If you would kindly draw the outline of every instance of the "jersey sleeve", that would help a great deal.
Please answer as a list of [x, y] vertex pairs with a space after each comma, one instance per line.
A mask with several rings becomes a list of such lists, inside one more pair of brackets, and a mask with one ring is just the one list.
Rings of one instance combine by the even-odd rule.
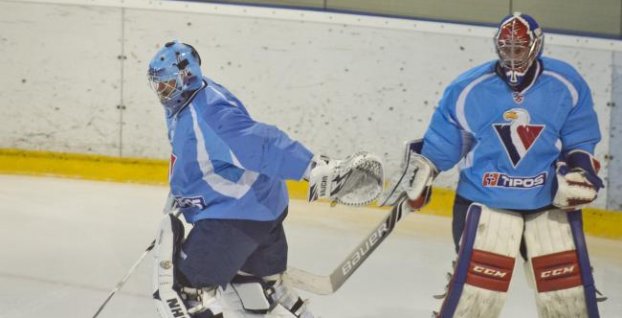
[[293, 140], [284, 132], [274, 126], [255, 121], [241, 108], [231, 106], [222, 108], [218, 117], [218, 126], [217, 133], [228, 145], [239, 161], [234, 163], [242, 168], [282, 179], [301, 180], [313, 156], [312, 152], [299, 142]]
[[462, 148], [464, 132], [456, 119], [455, 108], [458, 93], [455, 87], [449, 86], [445, 91], [443, 96], [440, 101], [438, 106], [433, 115], [430, 123], [424, 136], [424, 142], [422, 150], [422, 154], [434, 163], [440, 171], [445, 171], [450, 169], [461, 160], [463, 152]]
[[563, 125], [560, 133], [560, 137], [562, 142], [562, 154], [564, 155], [573, 150], [582, 150], [593, 154], [596, 145], [601, 139], [601, 135], [597, 115], [593, 107], [593, 103], [590, 90], [587, 84], [580, 76], [575, 82], [577, 95], [576, 100]]

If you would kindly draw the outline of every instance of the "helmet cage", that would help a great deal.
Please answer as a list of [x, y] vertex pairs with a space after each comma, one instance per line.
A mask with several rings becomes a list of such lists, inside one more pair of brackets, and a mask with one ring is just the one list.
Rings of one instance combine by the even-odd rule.
[[163, 78], [157, 75], [158, 71], [151, 72], [150, 70], [148, 77], [149, 82], [152, 89], [155, 92], [162, 103], [166, 103], [176, 98], [181, 95], [183, 86], [181, 82], [181, 77], [178, 73], [175, 78]]
[[524, 76], [527, 71], [533, 63], [540, 55], [542, 51], [543, 41], [543, 34], [541, 29], [532, 18], [522, 14], [515, 14], [502, 22], [494, 39], [496, 51], [499, 57], [500, 65], [507, 71], [511, 81], [516, 81], [516, 76]]
[[195, 49], [190, 45], [173, 41], [166, 44], [154, 57], [150, 63], [147, 76], [151, 88], [157, 95], [160, 101], [164, 106], [168, 116], [175, 114], [185, 105], [190, 95], [190, 93], [200, 88], [202, 84], [202, 78], [200, 66], [202, 61]]

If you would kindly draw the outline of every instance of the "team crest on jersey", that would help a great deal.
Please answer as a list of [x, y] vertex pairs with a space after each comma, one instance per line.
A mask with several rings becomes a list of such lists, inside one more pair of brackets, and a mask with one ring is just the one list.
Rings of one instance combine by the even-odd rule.
[[515, 168], [525, 156], [540, 136], [546, 125], [540, 125], [530, 124], [530, 118], [529, 114], [525, 109], [519, 108], [515, 108], [504, 112], [503, 118], [511, 123], [507, 124], [493, 124], [494, 129], [506, 151], [507, 155]]

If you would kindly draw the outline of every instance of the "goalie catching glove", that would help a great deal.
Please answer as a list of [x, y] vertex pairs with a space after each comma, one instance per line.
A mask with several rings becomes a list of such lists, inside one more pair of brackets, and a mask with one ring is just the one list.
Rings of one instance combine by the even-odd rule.
[[398, 174], [390, 180], [386, 191], [380, 198], [380, 206], [395, 206], [399, 205], [399, 209], [407, 209], [411, 211], [420, 209], [428, 203], [431, 196], [433, 179], [438, 175], [438, 171], [434, 164], [424, 156], [420, 154], [423, 146], [423, 140], [418, 139], [406, 142], [404, 156]]
[[574, 210], [579, 209], [595, 200], [599, 189], [603, 187], [603, 182], [597, 175], [601, 164], [587, 152], [576, 150], [568, 154], [565, 161], [561, 161], [557, 162], [556, 172], [557, 188], [553, 201], [553, 205], [562, 209]]
[[330, 159], [325, 156], [317, 156], [312, 159], [311, 168], [308, 179], [309, 183], [308, 200], [310, 202], [322, 198], [328, 199], [333, 202], [355, 206], [367, 205], [377, 198], [383, 190], [383, 166], [381, 160], [373, 154], [364, 152], [360, 152], [341, 160]]

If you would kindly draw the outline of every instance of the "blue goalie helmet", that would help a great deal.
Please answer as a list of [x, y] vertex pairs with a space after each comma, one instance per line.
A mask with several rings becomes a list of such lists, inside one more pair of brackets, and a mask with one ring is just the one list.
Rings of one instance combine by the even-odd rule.
[[542, 30], [538, 23], [531, 16], [518, 12], [504, 18], [499, 25], [498, 30], [494, 38], [494, 42], [500, 65], [502, 66], [507, 76], [510, 85], [517, 85], [521, 83], [526, 73], [537, 58], [541, 56], [543, 47], [544, 35]]
[[178, 112], [186, 105], [192, 94], [202, 86], [202, 82], [201, 61], [198, 52], [190, 45], [174, 41], [165, 44], [155, 55], [149, 63], [148, 79], [152, 88], [159, 98], [165, 109], [167, 116], [170, 117], [174, 115]]

